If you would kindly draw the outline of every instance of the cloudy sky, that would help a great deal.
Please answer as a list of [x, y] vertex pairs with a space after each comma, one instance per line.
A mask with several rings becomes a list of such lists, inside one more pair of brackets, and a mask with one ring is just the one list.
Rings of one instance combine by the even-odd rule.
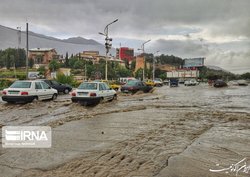
[[0, 5], [0, 24], [6, 26], [14, 28], [21, 26], [24, 30], [26, 21], [30, 23], [30, 30], [39, 33], [60, 38], [65, 38], [79, 36], [86, 38], [90, 38], [102, 43], [104, 42], [103, 36], [99, 35], [98, 32], [103, 32], [105, 26], [114, 20], [119, 19], [116, 23], [112, 24], [109, 28], [109, 33], [113, 40], [113, 47], [126, 46], [138, 49], [144, 41], [151, 39], [151, 41], [145, 45], [146, 52], [154, 52], [159, 50], [164, 54], [175, 55], [183, 58], [198, 57], [206, 57], [206, 65], [216, 65], [235, 73], [250, 72], [250, 0], [129, 0], [126, 1], [122, 0], [1, 0]]

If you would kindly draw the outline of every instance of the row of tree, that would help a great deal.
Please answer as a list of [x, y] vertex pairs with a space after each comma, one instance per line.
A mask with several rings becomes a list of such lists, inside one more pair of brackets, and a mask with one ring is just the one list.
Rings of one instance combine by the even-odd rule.
[[26, 64], [26, 53], [24, 49], [7, 48], [9, 49], [1, 50], [0, 51], [0, 67], [7, 67], [5, 68], [10, 69], [12, 67], [17, 67], [15, 68], [24, 67]]

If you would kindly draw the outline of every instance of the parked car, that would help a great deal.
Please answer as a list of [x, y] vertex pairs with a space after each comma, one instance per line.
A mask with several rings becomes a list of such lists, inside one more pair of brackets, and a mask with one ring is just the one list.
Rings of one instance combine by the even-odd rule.
[[215, 87], [226, 87], [227, 85], [227, 83], [225, 81], [221, 80], [216, 80], [213, 85]]
[[138, 91], [144, 91], [142, 92], [146, 93], [153, 89], [153, 87], [151, 86], [146, 85], [144, 82], [137, 80], [135, 80], [131, 81], [133, 80], [130, 81], [126, 84], [121, 87], [121, 92], [128, 93], [136, 93]]
[[113, 90], [118, 91], [120, 89], [121, 85], [122, 84], [118, 81], [114, 81], [116, 82], [109, 82], [109, 84], [110, 88], [115, 89]]
[[147, 86], [151, 86], [154, 87], [155, 86], [155, 82], [152, 80], [149, 79], [144, 81]]
[[163, 82], [162, 79], [158, 78], [155, 78], [153, 82], [154, 82], [155, 86], [159, 87], [163, 86]]
[[59, 92], [64, 92], [62, 93], [68, 94], [72, 89], [72, 87], [70, 85], [62, 84], [54, 80], [45, 80], [47, 79], [43, 80], [45, 82], [51, 87], [55, 89]]
[[238, 80], [237, 82], [239, 86], [248, 86], [248, 84], [246, 80]]
[[96, 80], [93, 82], [103, 82], [107, 83], [109, 87], [117, 91], [121, 88], [120, 87], [121, 83], [118, 81], [114, 81], [100, 80]]
[[179, 84], [184, 84], [185, 82], [184, 78], [180, 78], [179, 80]]
[[166, 78], [163, 82], [164, 85], [169, 85], [169, 80], [167, 79]]
[[52, 88], [47, 84], [44, 82], [40, 80], [32, 80], [34, 81], [29, 80], [26, 80], [22, 81], [16, 81], [8, 88], [3, 90], [2, 95], [3, 93], [2, 100], [8, 102], [8, 103], [25, 102], [23, 103], [31, 102], [35, 99], [40, 100], [45, 100], [50, 99], [54, 100], [57, 98], [58, 92], [58, 91]]
[[171, 78], [169, 81], [169, 86], [172, 87], [178, 87], [178, 83], [179, 83], [178, 79], [174, 78]]
[[104, 82], [83, 82], [78, 88], [71, 93], [72, 99], [71, 97], [72, 102], [78, 102], [84, 105], [94, 105], [100, 103], [100, 102], [111, 101], [115, 99], [117, 99], [117, 95], [116, 91], [111, 88]]
[[185, 86], [194, 86], [200, 84], [194, 79], [189, 79], [191, 80], [186, 80], [184, 83]]

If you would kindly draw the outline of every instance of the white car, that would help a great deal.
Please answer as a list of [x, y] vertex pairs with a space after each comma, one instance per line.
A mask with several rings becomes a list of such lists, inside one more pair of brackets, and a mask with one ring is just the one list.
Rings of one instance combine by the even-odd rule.
[[156, 86], [160, 87], [163, 86], [163, 82], [162, 79], [158, 78], [154, 78], [156, 79], [153, 81], [155, 85]]
[[185, 86], [194, 86], [199, 84], [199, 82], [198, 82], [194, 79], [190, 79], [192, 80], [186, 80], [184, 83]]
[[115, 99], [117, 99], [117, 95], [116, 91], [110, 88], [106, 83], [102, 82], [83, 82], [78, 88], [71, 93], [72, 99], [71, 97], [72, 102], [78, 102], [84, 105], [92, 105], [97, 104], [101, 102], [107, 101], [111, 101]]
[[2, 95], [2, 100], [7, 102], [10, 103], [23, 102], [28, 103], [26, 102], [31, 102], [35, 99], [40, 100], [45, 100], [50, 99], [54, 100], [56, 99], [58, 94], [57, 90], [54, 89], [49, 86], [49, 85], [42, 81], [38, 81], [34, 80], [33, 81], [29, 80], [25, 80], [21, 81], [16, 81], [8, 88], [3, 90], [2, 92], [3, 96]]

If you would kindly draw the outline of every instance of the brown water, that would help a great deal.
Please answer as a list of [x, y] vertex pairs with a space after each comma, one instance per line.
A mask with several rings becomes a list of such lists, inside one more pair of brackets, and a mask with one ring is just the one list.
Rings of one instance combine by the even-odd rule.
[[[94, 146], [89, 145], [87, 151], [82, 151], [78, 149], [82, 146], [80, 142], [72, 145], [63, 154], [71, 153], [73, 148], [77, 149], [77, 153], [61, 160], [46, 164], [47, 159], [32, 166], [28, 164], [19, 171], [24, 176], [123, 176], [235, 176], [234, 171], [227, 174], [225, 172], [217, 173], [210, 172], [209, 169], [218, 168], [218, 164], [226, 166], [239, 161], [243, 158], [250, 158], [250, 87], [230, 87], [217, 89], [204, 85], [200, 85], [192, 87], [181, 86], [176, 88], [170, 88], [166, 86], [159, 88], [152, 94], [121, 95], [117, 101], [101, 104], [95, 107], [84, 107], [77, 104], [72, 104], [68, 95], [61, 95], [56, 102], [36, 102], [24, 105], [12, 105], [1, 103], [0, 124], [5, 125], [49, 125], [58, 129], [72, 129], [76, 131], [81, 127], [86, 127], [81, 130], [83, 139], [90, 138], [87, 142], [100, 141], [101, 136], [105, 137], [102, 142]], [[22, 155], [18, 161], [25, 157], [25, 152], [14, 152]], [[2, 162], [0, 157], [0, 165], [9, 162], [7, 157]], [[237, 176], [249, 176], [250, 174], [241, 172]], [[13, 168], [20, 167], [19, 163], [14, 163]], [[29, 156], [39, 162], [38, 157]], [[75, 133], [70, 131], [69, 137]], [[54, 151], [59, 152], [55, 147]]]

